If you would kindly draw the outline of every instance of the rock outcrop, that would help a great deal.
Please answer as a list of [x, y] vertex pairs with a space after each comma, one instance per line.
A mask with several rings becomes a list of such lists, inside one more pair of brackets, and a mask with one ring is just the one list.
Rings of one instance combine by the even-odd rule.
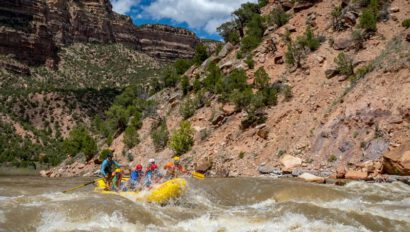
[[131, 46], [138, 50], [145, 52], [149, 55], [164, 60], [170, 60], [178, 58], [191, 58], [194, 53], [194, 47], [200, 41], [195, 34], [187, 30], [163, 25], [149, 25], [138, 27], [133, 24], [130, 17], [118, 14], [112, 11], [111, 3], [107, 0], [85, 0], [81, 1], [71, 0], [48, 0], [44, 1], [36, 0], [23, 0], [19, 1], [9, 0], [3, 0], [0, 9], [0, 54], [11, 54], [16, 58], [30, 65], [40, 65], [45, 64], [52, 67], [58, 62], [57, 52], [59, 47], [76, 42], [123, 43]]
[[410, 142], [407, 142], [406, 144], [393, 151], [389, 152], [383, 156], [383, 172], [388, 174], [399, 175], [410, 175]]

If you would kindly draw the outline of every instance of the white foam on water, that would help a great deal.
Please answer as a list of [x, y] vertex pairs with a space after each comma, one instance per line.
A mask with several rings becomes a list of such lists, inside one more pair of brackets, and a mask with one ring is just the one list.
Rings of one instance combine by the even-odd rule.
[[410, 192], [410, 186], [401, 182], [387, 183], [368, 183], [360, 181], [352, 181], [354, 182], [350, 182], [344, 186], [344, 188], [350, 191], [362, 194], [369, 195], [373, 194], [375, 195], [388, 196], [392, 194], [408, 195]]
[[10, 197], [2, 196], [0, 196], [0, 201], [4, 201], [10, 199]]
[[267, 210], [275, 208], [276, 201], [273, 199], [268, 199], [264, 201], [263, 201], [253, 204], [249, 205], [239, 206], [233, 208], [232, 211], [245, 211], [250, 209], [263, 210]]
[[[180, 231], [213, 232], [221, 231], [232, 232], [246, 232], [250, 231], [267, 232], [275, 231], [279, 232], [296, 231], [313, 231], [317, 232], [326, 231], [349, 232], [359, 231], [364, 232], [369, 231], [363, 227], [351, 226], [335, 223], [330, 223], [320, 220], [311, 220], [300, 214], [289, 213], [278, 218], [274, 218], [270, 221], [264, 220], [251, 219], [247, 217], [242, 217], [235, 215], [230, 215], [226, 214], [217, 216], [212, 216], [208, 214], [197, 218], [181, 222], [162, 231]], [[160, 228], [152, 227], [150, 231], [161, 230]]]
[[128, 222], [122, 215], [120, 212], [116, 211], [110, 215], [105, 213], [98, 214], [87, 220], [77, 220], [68, 218], [64, 213], [60, 212], [55, 212], [47, 211], [42, 213], [41, 217], [41, 221], [37, 228], [37, 232], [43, 232], [66, 231], [107, 231], [139, 231], [143, 230], [142, 225], [139, 225]]
[[[335, 209], [347, 212], [353, 212], [361, 214], [368, 214], [385, 218], [392, 220], [397, 220], [406, 222], [410, 222], [410, 210], [407, 210], [410, 208], [410, 204], [400, 201], [393, 202], [389, 201], [387, 205], [383, 202], [368, 202], [359, 198], [357, 199], [347, 199], [331, 201], [296, 201], [299, 203], [312, 204], [322, 208]], [[401, 206], [401, 208], [395, 208], [391, 208], [391, 206]], [[408, 207], [402, 207], [407, 206]]]
[[0, 212], [0, 223], [5, 223], [6, 222], [6, 218], [5, 214], [1, 209]]

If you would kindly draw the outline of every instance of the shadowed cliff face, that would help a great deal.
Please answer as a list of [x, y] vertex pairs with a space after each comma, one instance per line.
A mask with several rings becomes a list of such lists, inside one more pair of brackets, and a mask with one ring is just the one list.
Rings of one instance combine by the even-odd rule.
[[146, 52], [147, 54], [165, 61], [178, 58], [191, 58], [194, 53], [194, 47], [199, 40], [194, 33], [184, 30], [161, 25], [152, 25], [138, 28], [134, 25], [129, 17], [117, 14], [112, 11], [112, 6], [108, 0], [48, 0], [44, 1], [36, 0], [23, 0], [19, 1], [9, 0], [3, 0], [0, 9], [0, 53], [7, 54], [12, 54], [18, 59], [30, 65], [40, 65], [44, 64], [53, 68], [58, 61], [57, 52], [61, 46], [75, 42], [124, 43], [138, 50]]

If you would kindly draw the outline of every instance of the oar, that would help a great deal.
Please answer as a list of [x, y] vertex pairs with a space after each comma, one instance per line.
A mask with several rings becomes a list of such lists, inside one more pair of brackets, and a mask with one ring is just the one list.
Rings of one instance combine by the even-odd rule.
[[193, 177], [197, 179], [202, 180], [205, 178], [205, 175], [201, 173], [195, 171], [191, 173]]
[[72, 188], [64, 191], [61, 193], [66, 193], [71, 192], [73, 191], [89, 185], [92, 184], [97, 181], [101, 179], [103, 178], [101, 178], [99, 179], [97, 179], [86, 183]]

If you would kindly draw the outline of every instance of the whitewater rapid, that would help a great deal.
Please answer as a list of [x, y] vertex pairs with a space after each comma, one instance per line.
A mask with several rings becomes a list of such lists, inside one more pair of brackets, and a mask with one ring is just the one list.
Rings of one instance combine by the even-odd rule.
[[40, 232], [69, 231], [205, 231], [247, 232], [253, 231], [410, 231], [410, 186], [402, 183], [378, 184], [359, 182], [351, 182], [344, 186], [322, 185], [306, 183], [292, 180], [276, 180], [264, 178], [207, 179], [203, 181], [189, 179], [188, 191], [180, 198], [165, 206], [138, 202], [134, 200], [112, 195], [101, 195], [93, 192], [91, 186], [69, 194], [60, 193], [65, 189], [88, 181], [88, 179], [77, 178], [67, 179], [46, 179], [35, 177], [0, 177], [0, 231], [36, 231]]

